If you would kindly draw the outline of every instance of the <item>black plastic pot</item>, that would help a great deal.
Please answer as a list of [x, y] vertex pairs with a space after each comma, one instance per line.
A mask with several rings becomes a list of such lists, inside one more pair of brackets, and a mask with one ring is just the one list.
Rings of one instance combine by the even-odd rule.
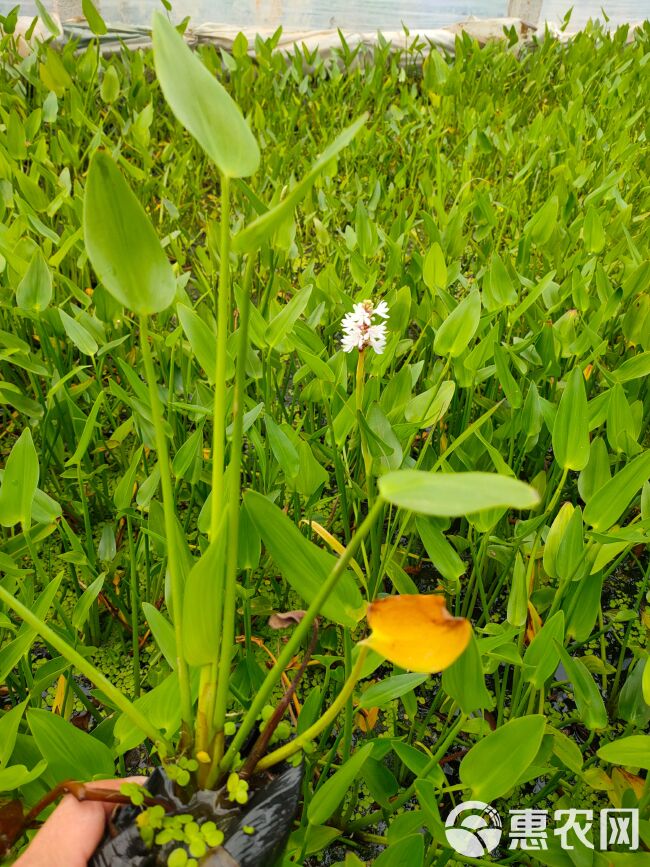
[[[191, 814], [198, 824], [212, 820], [225, 835], [223, 845], [205, 855], [199, 863], [205, 867], [270, 867], [283, 850], [291, 830], [291, 825], [299, 804], [303, 771], [302, 764], [296, 767], [285, 765], [275, 774], [256, 775], [249, 782], [249, 800], [244, 806], [228, 801], [226, 786], [214, 791], [202, 790], [195, 792], [186, 803], [179, 796], [175, 785], [161, 769], [156, 769], [144, 787], [153, 795], [164, 799], [174, 805], [172, 814]], [[135, 823], [140, 808], [129, 806], [118, 808], [112, 820], [110, 828], [89, 863], [89, 867], [164, 867], [171, 851], [180, 845], [176, 842], [147, 848]]]

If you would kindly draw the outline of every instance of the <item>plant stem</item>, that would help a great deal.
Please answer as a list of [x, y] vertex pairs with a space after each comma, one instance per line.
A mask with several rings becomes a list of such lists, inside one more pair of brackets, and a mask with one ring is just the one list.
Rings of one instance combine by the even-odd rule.
[[147, 321], [145, 315], [139, 318], [143, 361], [150, 395], [152, 417], [159, 460], [165, 530], [167, 538], [168, 561], [170, 576], [177, 663], [181, 709], [181, 718], [184, 724], [184, 735], [189, 738], [192, 713], [188, 669], [182, 653], [182, 586], [176, 541], [176, 529], [168, 447], [163, 423], [161, 402], [157, 387], [149, 341]]
[[86, 677], [105, 693], [109, 700], [157, 745], [163, 749], [163, 754], [171, 750], [170, 744], [142, 712], [91, 663], [72, 647], [42, 620], [0, 585], [0, 600], [13, 610], [33, 629]]
[[209, 538], [211, 542], [215, 540], [218, 528], [219, 517], [223, 508], [225, 499], [224, 478], [227, 385], [226, 380], [228, 325], [230, 310], [230, 270], [229, 266], [230, 244], [230, 218], [229, 177], [221, 176], [221, 224], [220, 247], [220, 275], [216, 302], [217, 310], [217, 339], [213, 423], [211, 513]]
[[226, 564], [223, 621], [214, 718], [217, 739], [213, 761], [220, 761], [223, 745], [223, 735], [228, 697], [230, 668], [235, 635], [236, 592], [241, 488], [241, 465], [243, 442], [243, 422], [246, 379], [246, 365], [248, 354], [248, 332], [250, 308], [250, 290], [255, 257], [249, 256], [246, 268], [241, 302], [239, 326], [239, 337], [233, 405], [233, 427], [228, 480], [229, 484], [227, 532], [228, 536]]
[[140, 665], [139, 642], [139, 601], [137, 565], [131, 517], [126, 513], [130, 568], [131, 625], [132, 631], [132, 649], [133, 659], [132, 663], [133, 677], [133, 697], [137, 698], [140, 694]]
[[291, 741], [264, 757], [256, 766], [257, 770], [262, 770], [272, 766], [286, 759], [300, 750], [309, 742], [315, 739], [328, 725], [334, 721], [339, 713], [351, 697], [355, 686], [359, 679], [368, 648], [361, 644], [356, 662], [335, 701], [315, 723]]
[[253, 701], [220, 764], [211, 775], [210, 783], [214, 784], [219, 770], [225, 772], [230, 768], [239, 750], [256, 722], [257, 717], [281, 675], [291, 660], [296, 650], [303, 640], [313, 621], [318, 614], [324, 602], [331, 593], [353, 557], [381, 512], [384, 502], [379, 496], [361, 525], [314, 598], [301, 622], [297, 627], [254, 697]]

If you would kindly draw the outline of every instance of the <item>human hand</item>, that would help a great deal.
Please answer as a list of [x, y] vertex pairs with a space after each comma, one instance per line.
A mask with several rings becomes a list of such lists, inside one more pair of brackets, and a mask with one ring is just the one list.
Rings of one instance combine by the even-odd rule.
[[[86, 867], [89, 860], [103, 836], [107, 820], [116, 805], [99, 801], [80, 801], [68, 793], [61, 801], [36, 834], [26, 850], [15, 863], [14, 867]], [[111, 789], [118, 790], [124, 782], [146, 783], [146, 777], [132, 777], [127, 779], [104, 780], [86, 784], [88, 788]]]

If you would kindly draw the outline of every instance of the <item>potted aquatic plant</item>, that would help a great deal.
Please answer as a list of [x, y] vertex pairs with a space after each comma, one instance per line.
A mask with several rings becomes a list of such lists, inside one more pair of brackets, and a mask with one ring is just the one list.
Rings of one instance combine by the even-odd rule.
[[[166, 418], [157, 375], [150, 320], [177, 304], [179, 280], [151, 223], [111, 154], [97, 148], [91, 158], [85, 190], [83, 219], [86, 253], [103, 288], [137, 320], [163, 508], [166, 564], [165, 599], [167, 617], [149, 604], [147, 614], [151, 630], [172, 671], [163, 683], [132, 702], [90, 660], [4, 587], [0, 587], [0, 599], [101, 692], [118, 717], [114, 731], [123, 744], [149, 741], [160, 765], [144, 789], [129, 783], [111, 800], [122, 805], [91, 864], [242, 865], [269, 865], [281, 853], [301, 800], [302, 756], [350, 704], [355, 685], [385, 659], [411, 672], [434, 673], [449, 667], [472, 640], [469, 620], [449, 614], [442, 595], [378, 596], [380, 577], [373, 573], [360, 585], [355, 556], [383, 520], [385, 504], [430, 515], [459, 515], [490, 508], [530, 508], [538, 501], [535, 491], [513, 478], [475, 473], [459, 474], [398, 470], [373, 480], [372, 436], [362, 417], [366, 357], [386, 348], [386, 302], [358, 304], [343, 322], [343, 350], [357, 353], [356, 410], [361, 425], [358, 446], [365, 469], [367, 503], [354, 533], [337, 557], [309, 542], [281, 509], [255, 489], [242, 493], [242, 462], [251, 297], [259, 251], [292, 215], [296, 205], [367, 122], [364, 115], [342, 132], [282, 198], [233, 235], [230, 213], [232, 181], [254, 175], [260, 162], [259, 146], [237, 105], [163, 16], [156, 14], [152, 28], [156, 75], [169, 108], [212, 160], [219, 174], [220, 202], [217, 255], [221, 267], [214, 295], [217, 328], [212, 370], [207, 373], [213, 387], [210, 495], [202, 513], [206, 544], [189, 566], [183, 550], [183, 529], [175, 510]], [[238, 708], [238, 725], [227, 719], [233, 700], [230, 689], [236, 631], [242, 508], [307, 609], [294, 613], [292, 632], [247, 707]], [[277, 738], [279, 726], [309, 660], [319, 616], [346, 628], [348, 670], [336, 701], [292, 738]], [[315, 825], [326, 821], [340, 802], [351, 780], [374, 748], [369, 743], [353, 751], [348, 740], [342, 765], [309, 803], [309, 821]], [[302, 663], [269, 717], [261, 718], [291, 661], [302, 654]], [[20, 438], [12, 467], [39, 466], [29, 433]], [[353, 646], [350, 636], [366, 616], [371, 633]], [[230, 268], [235, 260], [242, 278], [234, 293]], [[62, 788], [86, 797], [90, 794], [70, 784]], [[188, 316], [185, 306], [178, 304], [178, 320]]]

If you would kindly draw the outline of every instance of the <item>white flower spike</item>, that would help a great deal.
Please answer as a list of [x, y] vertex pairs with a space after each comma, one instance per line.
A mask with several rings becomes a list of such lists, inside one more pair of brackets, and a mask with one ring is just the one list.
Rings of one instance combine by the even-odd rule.
[[389, 316], [389, 309], [386, 301], [381, 301], [375, 306], [370, 299], [354, 305], [353, 311], [347, 314], [343, 319], [341, 324], [344, 334], [342, 341], [342, 349], [346, 352], [350, 352], [356, 348], [362, 351], [369, 346], [378, 354], [383, 353], [386, 345], [387, 337], [386, 326], [384, 322], [373, 322], [375, 317], [386, 320]]

